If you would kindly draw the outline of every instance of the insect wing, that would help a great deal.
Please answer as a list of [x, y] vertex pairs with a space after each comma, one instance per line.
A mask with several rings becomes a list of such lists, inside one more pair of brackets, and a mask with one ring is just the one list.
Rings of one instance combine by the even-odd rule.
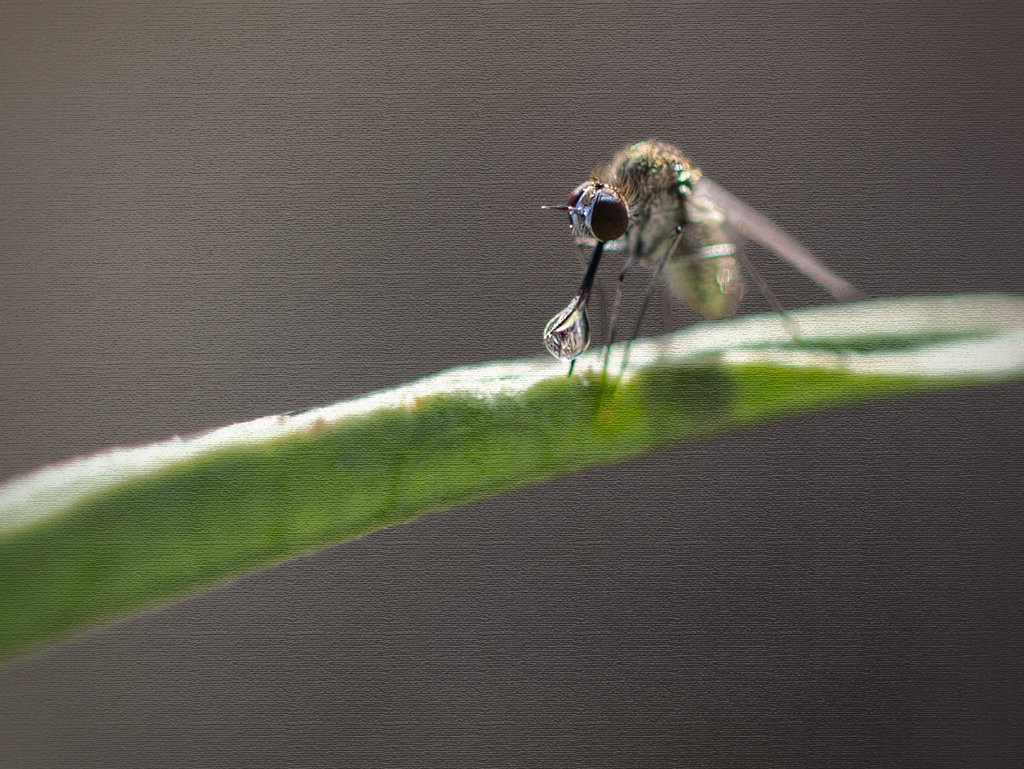
[[766, 217], [705, 176], [698, 181], [694, 191], [697, 196], [707, 198], [724, 213], [730, 226], [745, 237], [767, 248], [819, 285], [840, 301], [849, 301], [866, 298], [864, 293], [832, 271], [812, 253]]

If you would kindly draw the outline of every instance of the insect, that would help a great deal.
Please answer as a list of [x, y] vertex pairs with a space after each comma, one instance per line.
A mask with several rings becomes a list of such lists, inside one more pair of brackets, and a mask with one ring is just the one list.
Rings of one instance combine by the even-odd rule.
[[779, 313], [791, 335], [799, 340], [798, 331], [767, 284], [741, 248], [747, 239], [763, 245], [841, 301], [863, 298], [862, 292], [829, 269], [809, 251], [771, 221], [702, 174], [680, 150], [662, 141], [640, 141], [623, 149], [571, 192], [567, 205], [544, 207], [568, 212], [571, 230], [578, 249], [593, 249], [579, 290], [567, 307], [550, 320], [543, 331], [544, 344], [554, 357], [572, 362], [590, 346], [590, 326], [587, 307], [600, 259], [605, 251], [623, 251], [627, 257], [619, 276], [608, 329], [609, 346], [614, 340], [624, 277], [637, 264], [654, 269], [631, 339], [639, 332], [648, 301], [662, 273], [672, 294], [681, 299], [702, 318], [711, 320], [735, 316], [744, 293], [743, 271], [747, 272], [774, 311]]

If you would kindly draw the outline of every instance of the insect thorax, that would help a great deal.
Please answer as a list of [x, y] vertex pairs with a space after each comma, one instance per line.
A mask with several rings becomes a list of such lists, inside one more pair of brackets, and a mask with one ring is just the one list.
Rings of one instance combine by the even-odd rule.
[[743, 295], [743, 280], [735, 248], [723, 227], [724, 217], [721, 211], [709, 201], [694, 195], [694, 186], [701, 177], [701, 171], [673, 145], [656, 141], [642, 141], [619, 151], [608, 164], [595, 172], [593, 178], [615, 188], [628, 205], [630, 213], [628, 236], [633, 247], [639, 247], [640, 261], [652, 267], [674, 241], [677, 246], [663, 272], [671, 291], [707, 320], [735, 315]]
[[637, 142], [618, 152], [609, 163], [594, 172], [593, 179], [614, 187], [625, 200], [630, 209], [632, 218], [644, 218], [651, 210], [673, 208], [683, 215], [682, 202], [692, 194], [693, 186], [702, 174], [678, 149], [666, 143], [654, 141]]

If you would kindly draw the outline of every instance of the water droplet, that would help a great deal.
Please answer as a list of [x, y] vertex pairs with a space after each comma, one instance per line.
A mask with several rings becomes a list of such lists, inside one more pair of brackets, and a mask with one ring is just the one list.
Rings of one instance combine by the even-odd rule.
[[586, 309], [586, 303], [580, 296], [576, 296], [568, 306], [549, 321], [544, 330], [543, 340], [548, 350], [554, 357], [564, 360], [572, 360], [582, 354], [589, 345], [590, 338], [589, 321]]

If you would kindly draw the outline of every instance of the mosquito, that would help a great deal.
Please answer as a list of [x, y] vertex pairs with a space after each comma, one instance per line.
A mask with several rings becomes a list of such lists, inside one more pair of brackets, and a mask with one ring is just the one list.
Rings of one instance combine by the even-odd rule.
[[799, 330], [741, 246], [748, 240], [763, 245], [841, 301], [865, 298], [862, 292], [824, 265], [817, 257], [771, 221], [711, 180], [673, 145], [657, 141], [641, 141], [624, 148], [571, 192], [567, 204], [543, 208], [567, 211], [572, 233], [578, 249], [593, 249], [580, 288], [568, 306], [550, 320], [543, 331], [544, 344], [553, 356], [570, 362], [570, 376], [577, 358], [590, 346], [590, 327], [587, 306], [602, 255], [607, 251], [623, 251], [627, 257], [620, 272], [609, 322], [602, 380], [607, 370], [611, 345], [614, 341], [624, 279], [628, 271], [638, 264], [654, 270], [627, 346], [638, 334], [651, 296], [663, 273], [670, 292], [707, 321], [735, 316], [744, 294], [743, 271], [748, 274], [774, 312], [778, 313], [791, 336], [801, 342]]

